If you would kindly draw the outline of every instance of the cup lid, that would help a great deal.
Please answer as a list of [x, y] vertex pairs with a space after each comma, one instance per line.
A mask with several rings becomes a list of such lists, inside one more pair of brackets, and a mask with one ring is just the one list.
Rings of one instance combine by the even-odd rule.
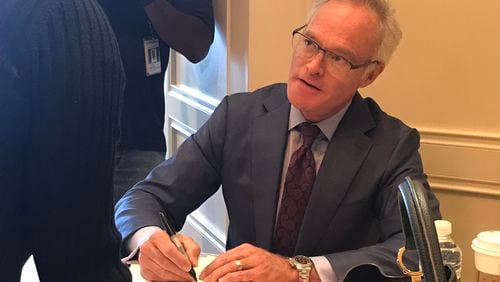
[[500, 256], [500, 231], [496, 231], [486, 231], [480, 232], [477, 236], [473, 241], [471, 246], [475, 251], [488, 254], [495, 256]]

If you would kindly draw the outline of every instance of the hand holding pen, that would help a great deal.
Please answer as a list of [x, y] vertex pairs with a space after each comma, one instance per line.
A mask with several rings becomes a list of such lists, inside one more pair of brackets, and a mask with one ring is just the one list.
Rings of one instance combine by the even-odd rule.
[[[166, 216], [161, 212], [159, 213], [161, 222], [163, 226], [163, 228], [170, 237], [170, 239], [180, 253], [182, 253], [189, 261], [189, 258], [187, 254], [183, 244], [180, 242], [176, 232], [175, 231], [172, 227], [171, 225], [166, 218]], [[196, 273], [194, 269], [192, 267], [189, 271], [189, 273], [194, 280], [195, 281], [197, 281]]]
[[141, 276], [148, 281], [193, 281], [194, 277], [189, 274], [189, 270], [194, 266], [196, 266], [201, 250], [199, 246], [191, 237], [181, 234], [176, 234], [176, 239], [185, 249], [187, 255], [181, 253], [165, 230], [166, 226], [161, 229], [161, 222], [160, 227], [152, 226], [148, 227], [154, 232], [144, 241], [139, 245], [138, 260], [139, 260]]

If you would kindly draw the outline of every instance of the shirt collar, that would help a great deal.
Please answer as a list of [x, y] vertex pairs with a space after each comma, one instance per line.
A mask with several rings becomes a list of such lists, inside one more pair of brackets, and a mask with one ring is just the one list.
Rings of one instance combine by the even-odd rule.
[[[352, 98], [342, 109], [332, 116], [328, 118], [314, 124], [318, 126], [325, 137], [330, 141], [338, 126], [340, 122], [352, 102]], [[302, 123], [307, 121], [302, 114], [299, 109], [291, 105], [289, 120], [289, 126], [288, 130], [290, 131], [298, 125]]]

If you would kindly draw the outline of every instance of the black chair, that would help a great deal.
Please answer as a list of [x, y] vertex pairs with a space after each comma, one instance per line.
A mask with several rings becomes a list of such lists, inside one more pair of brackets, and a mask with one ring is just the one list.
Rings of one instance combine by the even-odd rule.
[[[344, 281], [347, 282], [384, 282], [407, 281], [448, 282], [456, 282], [457, 280], [455, 273], [451, 267], [443, 265], [439, 244], [433, 218], [429, 209], [425, 188], [419, 181], [406, 177], [404, 181], [398, 186], [400, 193], [400, 204], [403, 230], [405, 234], [406, 240], [405, 246], [401, 247], [396, 260], [405, 275], [406, 276], [397, 277], [384, 275], [378, 266], [374, 264], [362, 265], [356, 267], [348, 273]], [[422, 271], [413, 271], [408, 269], [405, 265], [403, 259], [403, 254], [407, 251], [416, 251], [417, 251]]]

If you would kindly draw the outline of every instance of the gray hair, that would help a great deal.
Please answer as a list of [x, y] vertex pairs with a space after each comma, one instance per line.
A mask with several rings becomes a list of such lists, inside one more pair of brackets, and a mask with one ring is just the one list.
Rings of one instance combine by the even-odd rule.
[[402, 32], [399, 24], [395, 16], [395, 11], [386, 0], [317, 0], [310, 12], [308, 22], [310, 21], [312, 17], [319, 7], [329, 1], [347, 2], [364, 6], [370, 9], [378, 16], [380, 25], [379, 44], [377, 51], [376, 59], [385, 63], [387, 63], [396, 49], [402, 37]]

